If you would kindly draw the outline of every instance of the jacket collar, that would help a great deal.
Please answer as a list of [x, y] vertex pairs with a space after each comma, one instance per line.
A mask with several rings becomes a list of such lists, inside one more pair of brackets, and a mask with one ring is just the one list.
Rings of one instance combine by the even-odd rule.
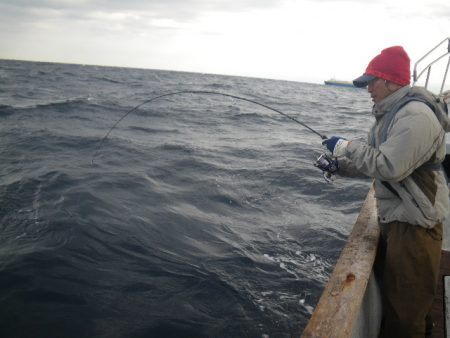
[[374, 105], [373, 108], [372, 112], [375, 117], [377, 120], [392, 109], [397, 102], [409, 93], [410, 87], [409, 85], [406, 86], [402, 87], [383, 99], [383, 100]]

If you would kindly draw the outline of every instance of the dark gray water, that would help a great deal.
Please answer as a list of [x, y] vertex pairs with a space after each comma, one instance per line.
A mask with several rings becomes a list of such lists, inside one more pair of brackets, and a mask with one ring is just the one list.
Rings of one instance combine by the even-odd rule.
[[323, 150], [320, 137], [282, 116], [259, 106], [217, 95], [181, 94], [155, 100], [132, 113], [117, 126], [103, 144], [92, 166], [91, 161], [101, 139], [115, 122], [133, 107], [157, 95], [180, 90], [207, 90], [242, 96], [281, 110], [327, 135], [340, 135], [350, 138], [365, 138], [371, 122], [369, 97], [364, 90], [260, 79], [148, 70], [9, 61], [0, 61], [0, 231], [0, 337], [295, 337], [301, 334], [339, 255], [368, 190], [370, 181], [339, 179], [333, 184], [327, 184], [312, 163]]

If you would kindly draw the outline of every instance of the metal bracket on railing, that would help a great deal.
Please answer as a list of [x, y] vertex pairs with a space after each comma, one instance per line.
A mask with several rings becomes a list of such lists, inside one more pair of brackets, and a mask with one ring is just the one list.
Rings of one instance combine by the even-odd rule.
[[[441, 85], [440, 94], [443, 92], [444, 87], [450, 65], [450, 37], [445, 39], [437, 45], [421, 58], [415, 63], [413, 73], [413, 86], [423, 74], [426, 70], [427, 75], [424, 87], [427, 88], [432, 66], [439, 61], [448, 55], [448, 60], [446, 68]], [[417, 68], [418, 64], [426, 58], [433, 52], [438, 48], [445, 43], [447, 41], [447, 52], [432, 61], [418, 74]]]

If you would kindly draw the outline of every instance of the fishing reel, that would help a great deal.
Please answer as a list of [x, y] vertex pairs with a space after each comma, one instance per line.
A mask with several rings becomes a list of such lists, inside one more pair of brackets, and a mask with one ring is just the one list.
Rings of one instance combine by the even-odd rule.
[[334, 158], [329, 155], [324, 153], [318, 157], [314, 165], [316, 167], [323, 171], [323, 175], [325, 180], [329, 183], [333, 182], [336, 178], [335, 174], [339, 168], [339, 164], [336, 158]]

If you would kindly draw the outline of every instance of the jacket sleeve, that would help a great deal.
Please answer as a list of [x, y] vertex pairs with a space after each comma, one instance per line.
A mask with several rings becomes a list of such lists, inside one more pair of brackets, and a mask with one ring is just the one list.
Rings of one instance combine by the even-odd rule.
[[[341, 156], [343, 157], [338, 158], [339, 165], [339, 169], [337, 173], [340, 176], [354, 178], [366, 178], [370, 177], [368, 176], [357, 169], [350, 159], [345, 156]], [[375, 127], [372, 127], [368, 134], [367, 138], [367, 142], [370, 143], [370, 142], [374, 128]]]
[[378, 149], [354, 140], [347, 146], [346, 156], [357, 170], [370, 177], [386, 181], [400, 181], [411, 174], [414, 170], [429, 160], [443, 140], [445, 133], [431, 109], [422, 102], [412, 101], [399, 110], [395, 117], [385, 142], [380, 145]]
[[337, 174], [340, 176], [354, 178], [368, 178], [368, 176], [364, 174], [359, 170], [355, 167], [355, 166], [348, 158], [344, 157], [338, 159], [339, 167]]

